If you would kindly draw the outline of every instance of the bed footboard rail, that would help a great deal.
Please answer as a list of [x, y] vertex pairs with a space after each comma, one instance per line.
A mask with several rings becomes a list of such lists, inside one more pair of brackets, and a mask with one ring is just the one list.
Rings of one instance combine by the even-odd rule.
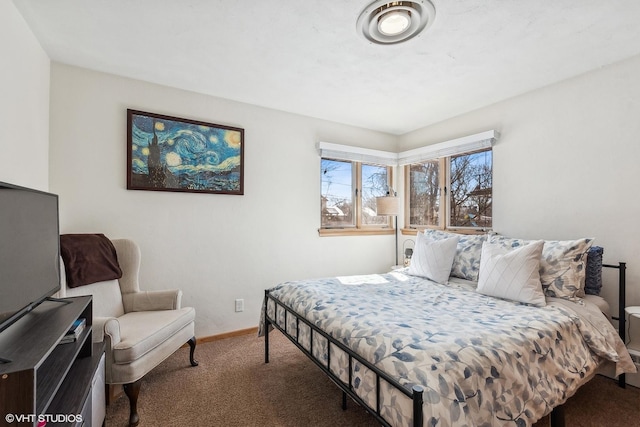
[[[602, 264], [602, 267], [609, 268], [618, 269], [618, 317], [612, 316], [613, 319], [618, 321], [618, 328], [619, 336], [626, 345], [626, 320], [625, 316], [626, 298], [626, 262], [619, 262], [617, 265], [613, 264]], [[626, 378], [625, 374], [621, 374], [618, 378], [618, 385], [622, 388], [626, 388]]]
[[[381, 414], [381, 393], [380, 384], [382, 379], [397, 390], [413, 400], [413, 427], [423, 427], [423, 394], [424, 390], [421, 386], [415, 385], [410, 390], [328, 334], [306, 319], [298, 315], [292, 309], [265, 290], [263, 328], [264, 326], [265, 363], [269, 363], [269, 334], [270, 326], [279, 330], [328, 376], [343, 392], [343, 408], [346, 408], [346, 395], [350, 397], [370, 413], [384, 426], [392, 426]], [[358, 395], [353, 384], [353, 366], [354, 360], [364, 366], [376, 375], [375, 408], [371, 406]], [[626, 262], [620, 262], [616, 264], [601, 264], [605, 268], [618, 269], [618, 317], [612, 317], [618, 324], [619, 337], [626, 343], [626, 321], [625, 317], [626, 295]], [[346, 383], [331, 370], [331, 348], [332, 344], [348, 355], [348, 379]], [[327, 340], [327, 358], [326, 365], [315, 357], [313, 353], [313, 334], [317, 334]], [[550, 425], [554, 427], [564, 427], [564, 407], [555, 407], [551, 416]], [[299, 341], [300, 321], [310, 328], [310, 347], [308, 351]], [[274, 317], [278, 318], [278, 305], [284, 310], [284, 329], [279, 325], [276, 319], [270, 318], [268, 308], [270, 300], [275, 304]], [[291, 315], [296, 321], [296, 336], [291, 336], [286, 329]], [[619, 386], [625, 389], [626, 383], [625, 375], [621, 374], [618, 379]]]
[[[346, 410], [346, 395], [350, 396], [354, 401], [364, 408], [384, 426], [392, 427], [381, 413], [381, 379], [412, 400], [413, 408], [413, 427], [423, 427], [423, 387], [414, 384], [410, 391], [396, 380], [372, 364], [308, 320], [298, 315], [288, 306], [270, 294], [269, 290], [265, 290], [264, 309], [264, 327], [265, 363], [269, 363], [269, 334], [270, 326], [280, 331], [313, 362], [343, 391], [342, 406]], [[358, 395], [355, 388], [353, 375], [354, 361], [361, 364], [374, 373], [376, 390], [375, 397], [375, 408], [370, 406], [367, 402]], [[346, 383], [331, 370], [331, 345], [338, 348], [348, 356], [348, 379]], [[327, 340], [327, 357], [326, 364], [316, 358], [313, 352], [313, 334], [317, 334]], [[310, 349], [305, 348], [300, 342], [300, 323], [303, 323], [310, 328]], [[270, 299], [275, 304], [274, 317], [278, 318], [278, 305], [284, 310], [284, 329], [277, 320], [270, 317], [268, 307]], [[287, 326], [291, 316], [296, 323], [295, 337], [287, 332]]]

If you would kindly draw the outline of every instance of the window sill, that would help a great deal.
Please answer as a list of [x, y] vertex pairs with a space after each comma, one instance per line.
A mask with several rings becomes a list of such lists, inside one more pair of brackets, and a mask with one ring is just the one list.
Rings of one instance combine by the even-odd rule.
[[318, 233], [320, 237], [343, 236], [357, 236], [380, 235], [395, 235], [395, 229], [391, 228], [362, 229], [348, 228], [350, 229], [335, 229], [319, 229]]
[[[433, 229], [436, 230], [451, 233], [467, 235], [478, 235], [485, 234], [491, 231], [490, 229], [480, 229], [458, 228], [441, 229]], [[426, 227], [422, 228], [401, 228], [401, 235], [416, 235], [419, 231], [423, 231], [426, 229], [432, 229]]]

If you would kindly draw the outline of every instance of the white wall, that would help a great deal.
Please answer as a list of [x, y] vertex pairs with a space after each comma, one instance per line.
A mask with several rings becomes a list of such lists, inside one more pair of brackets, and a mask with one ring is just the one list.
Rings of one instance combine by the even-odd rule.
[[[627, 262], [627, 305], [640, 305], [640, 189], [640, 56], [461, 116], [402, 136], [399, 141], [401, 151], [490, 129], [497, 129], [502, 134], [493, 151], [494, 231], [514, 237], [549, 239], [568, 239], [593, 236], [597, 245], [604, 247], [604, 258], [607, 263]], [[617, 272], [605, 270], [605, 288], [603, 293], [617, 315]], [[640, 342], [640, 322], [635, 318], [630, 329], [635, 341]], [[640, 378], [636, 375], [631, 380], [638, 386]]]
[[502, 136], [494, 147], [494, 230], [503, 234], [526, 238], [563, 239], [594, 236], [596, 244], [605, 247], [605, 261], [610, 262], [628, 261], [629, 301], [640, 305], [640, 262], [635, 260], [640, 248], [640, 199], [637, 195], [640, 175], [640, 56], [632, 59], [586, 74], [402, 136], [399, 142], [401, 150], [475, 133], [486, 129], [497, 129]]
[[36, 188], [47, 191], [49, 179], [48, 160], [49, 142], [48, 138], [49, 120], [49, 77], [50, 61], [22, 17], [11, 1], [0, 1], [0, 56], [2, 64], [0, 68], [0, 127], [2, 134], [0, 141], [0, 157], [2, 161], [0, 168], [0, 181]]
[[[196, 307], [197, 314], [197, 336], [201, 337], [256, 326], [265, 288], [286, 280], [352, 273], [383, 272], [393, 264], [393, 236], [318, 237], [320, 198], [320, 161], [315, 146], [319, 140], [387, 149], [395, 147], [396, 138], [384, 134], [188, 92], [60, 64], [53, 62], [51, 77], [51, 189], [60, 195], [62, 232], [101, 232], [112, 238], [127, 237], [138, 241], [143, 252], [141, 279], [144, 287], [151, 289], [183, 288], [183, 304]], [[238, 196], [126, 190], [126, 108], [245, 128], [245, 196]], [[234, 313], [235, 298], [245, 299], [245, 312]]]

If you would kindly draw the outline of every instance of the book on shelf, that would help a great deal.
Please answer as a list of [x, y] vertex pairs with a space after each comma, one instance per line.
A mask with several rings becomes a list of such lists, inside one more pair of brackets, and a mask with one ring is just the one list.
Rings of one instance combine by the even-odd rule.
[[86, 318], [78, 318], [73, 324], [70, 328], [66, 335], [62, 338], [60, 342], [61, 344], [66, 343], [75, 342], [80, 335], [83, 331], [85, 327], [86, 323]]

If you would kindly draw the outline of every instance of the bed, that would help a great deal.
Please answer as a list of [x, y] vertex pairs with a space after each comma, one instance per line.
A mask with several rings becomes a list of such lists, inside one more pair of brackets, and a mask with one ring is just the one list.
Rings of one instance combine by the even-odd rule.
[[[384, 426], [529, 426], [562, 405], [606, 363], [615, 365], [616, 376], [636, 370], [621, 339], [599, 306], [584, 296], [587, 253], [592, 248], [588, 238], [585, 245], [561, 244], [565, 253], [559, 255], [555, 242], [538, 243], [533, 253], [528, 241], [487, 236], [458, 236], [448, 249], [434, 243], [451, 239], [450, 235], [429, 235], [427, 240], [437, 255], [448, 252], [438, 281], [420, 274], [420, 257], [427, 255], [419, 233], [412, 267], [387, 273], [287, 282], [266, 290], [259, 331], [265, 338], [265, 362], [269, 361], [268, 346], [269, 328], [279, 329], [342, 389], [344, 406], [348, 396], [365, 408]], [[489, 268], [480, 261], [493, 259], [484, 248], [502, 246], [502, 255], [527, 247], [529, 261], [537, 258], [538, 284], [553, 282], [535, 296], [534, 303], [490, 295], [496, 282], [484, 274]], [[562, 410], [552, 413], [553, 425], [563, 425]], [[585, 252], [579, 260], [565, 248]], [[562, 273], [560, 280], [552, 271], [555, 265]], [[556, 265], [563, 256], [572, 264]]]

